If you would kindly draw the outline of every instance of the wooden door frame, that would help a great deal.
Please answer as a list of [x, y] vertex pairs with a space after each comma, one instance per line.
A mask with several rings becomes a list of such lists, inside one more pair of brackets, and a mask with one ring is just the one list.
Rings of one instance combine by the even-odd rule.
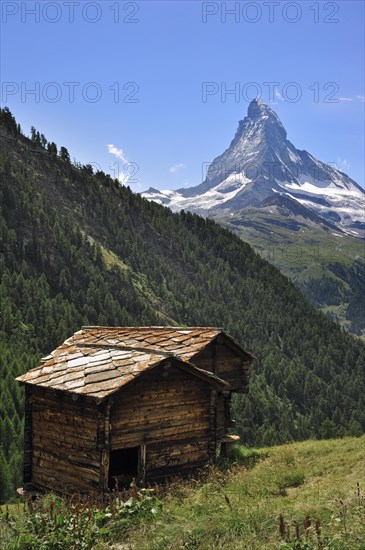
[[137, 483], [143, 485], [145, 484], [146, 472], [146, 445], [144, 444], [139, 445], [138, 454], [137, 477]]

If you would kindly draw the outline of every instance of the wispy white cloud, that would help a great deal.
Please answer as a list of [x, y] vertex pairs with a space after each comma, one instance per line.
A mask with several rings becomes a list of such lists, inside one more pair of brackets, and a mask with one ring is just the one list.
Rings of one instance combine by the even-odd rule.
[[[126, 155], [123, 150], [117, 147], [113, 144], [107, 144], [108, 152], [114, 156], [121, 161], [120, 167], [118, 163], [117, 168], [118, 173], [117, 178], [123, 185], [127, 185], [127, 184], [133, 174], [134, 175], [136, 172], [136, 164], [129, 161]], [[142, 187], [139, 181], [133, 178], [130, 183], [135, 183], [138, 187]]]
[[283, 96], [278, 89], [275, 89], [275, 97], [282, 101], [284, 101], [284, 97]]
[[114, 144], [108, 144], [107, 146], [108, 148], [108, 152], [121, 160], [125, 163], [129, 162], [128, 161], [128, 160], [122, 149], [117, 148]]
[[181, 163], [177, 164], [176, 164], [170, 167], [169, 170], [170, 173], [176, 173], [177, 171], [182, 169], [185, 168], [185, 164]]
[[351, 102], [357, 100], [361, 100], [359, 101], [365, 102], [365, 96], [363, 95], [357, 95], [353, 97], [342, 97], [338, 98], [338, 101], [341, 102]]
[[336, 163], [339, 170], [346, 173], [349, 169], [351, 165], [350, 164], [348, 160], [344, 158], [342, 159], [341, 157], [337, 157], [337, 159]]

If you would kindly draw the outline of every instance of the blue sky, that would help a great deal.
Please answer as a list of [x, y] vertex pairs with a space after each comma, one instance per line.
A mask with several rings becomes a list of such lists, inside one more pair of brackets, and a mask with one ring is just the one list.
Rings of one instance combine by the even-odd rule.
[[363, 1], [317, 2], [230, 2], [164, 1], [124, 2], [104, 0], [99, 2], [79, 1], [20, 2], [2, 0], [1, 5], [1, 103], [10, 107], [27, 135], [32, 124], [50, 140], [67, 147], [72, 157], [82, 163], [92, 163], [114, 176], [118, 174], [137, 192], [152, 186], [161, 189], [195, 185], [202, 181], [207, 164], [226, 149], [234, 135], [239, 120], [246, 115], [249, 100], [258, 95], [277, 112], [288, 132], [288, 137], [298, 148], [307, 150], [323, 161], [334, 163], [364, 186], [364, 5]]

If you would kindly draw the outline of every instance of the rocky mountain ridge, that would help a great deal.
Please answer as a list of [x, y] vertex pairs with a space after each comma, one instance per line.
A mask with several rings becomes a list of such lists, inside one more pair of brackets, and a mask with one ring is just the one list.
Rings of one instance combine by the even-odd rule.
[[170, 207], [174, 212], [184, 209], [209, 217], [221, 217], [234, 215], [248, 207], [259, 208], [266, 205], [268, 200], [276, 201], [275, 194], [285, 198], [286, 206], [291, 206], [294, 216], [296, 209], [300, 206], [308, 211], [307, 216], [315, 215], [320, 223], [327, 225], [347, 234], [358, 237], [364, 236], [365, 226], [365, 191], [347, 175], [335, 168], [318, 160], [307, 151], [297, 149], [287, 138], [286, 131], [277, 114], [267, 105], [259, 99], [255, 99], [249, 104], [247, 116], [240, 121], [235, 135], [229, 147], [210, 164], [205, 180], [199, 185], [186, 189], [160, 191], [152, 188], [141, 194], [146, 198]]

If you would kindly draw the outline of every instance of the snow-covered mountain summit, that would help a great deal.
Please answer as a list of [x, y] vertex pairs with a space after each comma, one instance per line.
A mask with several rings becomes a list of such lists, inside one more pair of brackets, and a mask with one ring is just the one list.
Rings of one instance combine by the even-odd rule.
[[186, 189], [160, 191], [152, 188], [141, 194], [146, 198], [163, 204], [175, 211], [183, 209], [208, 216], [215, 215], [222, 217], [235, 214], [247, 207], [259, 207], [267, 204], [267, 199], [278, 194], [286, 197], [286, 204], [293, 202], [293, 212], [298, 204], [320, 217], [325, 222], [330, 222], [349, 234], [361, 235], [365, 229], [365, 192], [357, 183], [344, 173], [316, 159], [309, 152], [298, 150], [287, 138], [286, 131], [276, 113], [260, 99], [255, 99], [249, 104], [247, 116], [239, 123], [236, 133], [229, 147], [210, 164], [205, 180], [200, 185]]

